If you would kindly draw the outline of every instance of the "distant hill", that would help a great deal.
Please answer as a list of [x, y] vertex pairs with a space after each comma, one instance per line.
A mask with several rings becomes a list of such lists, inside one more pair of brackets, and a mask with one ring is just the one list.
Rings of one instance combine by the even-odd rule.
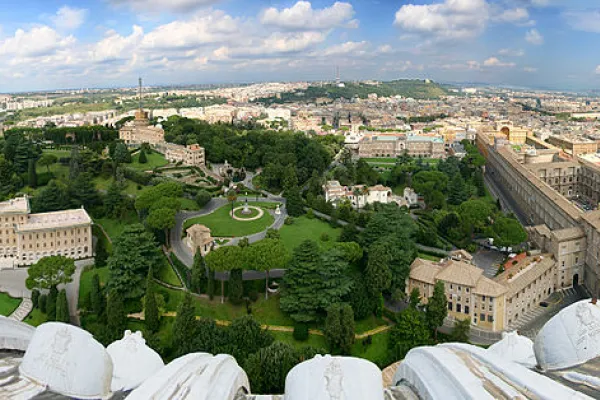
[[333, 84], [329, 84], [320, 86], [310, 86], [305, 90], [301, 90], [291, 93], [282, 93], [280, 99], [275, 97], [259, 99], [259, 102], [270, 104], [303, 101], [310, 102], [317, 98], [329, 98], [333, 100], [340, 98], [352, 99], [353, 97], [366, 98], [370, 94], [374, 93], [380, 96], [386, 97], [398, 95], [418, 99], [435, 99], [448, 94], [447, 90], [437, 83], [431, 81], [415, 80], [393, 80], [395, 81], [382, 82], [377, 85], [362, 83], [345, 83], [343, 87], [339, 87]]

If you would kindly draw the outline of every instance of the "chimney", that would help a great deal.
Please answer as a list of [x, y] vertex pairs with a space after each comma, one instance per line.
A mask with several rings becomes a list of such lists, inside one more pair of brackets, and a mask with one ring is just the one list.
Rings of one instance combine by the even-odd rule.
[[596, 305], [597, 301], [597, 297], [593, 297], [591, 301], [591, 304]]

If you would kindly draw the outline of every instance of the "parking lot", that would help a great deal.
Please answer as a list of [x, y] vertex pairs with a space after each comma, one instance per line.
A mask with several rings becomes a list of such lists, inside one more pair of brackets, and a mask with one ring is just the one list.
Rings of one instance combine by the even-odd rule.
[[500, 265], [501, 265], [505, 258], [505, 254], [499, 251], [488, 249], [480, 249], [475, 253], [473, 255], [473, 263], [480, 268], [484, 270], [484, 275], [489, 278], [493, 278], [496, 274]]

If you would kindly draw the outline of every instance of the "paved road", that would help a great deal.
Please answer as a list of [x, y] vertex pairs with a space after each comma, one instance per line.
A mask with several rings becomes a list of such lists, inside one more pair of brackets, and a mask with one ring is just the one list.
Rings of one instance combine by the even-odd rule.
[[[202, 210], [190, 212], [179, 212], [176, 216], [176, 226], [171, 230], [170, 237], [170, 243], [173, 251], [179, 260], [189, 267], [193, 266], [193, 256], [191, 250], [184, 243], [182, 237], [183, 227], [186, 220], [199, 216], [206, 215], [211, 213], [228, 203], [227, 198], [213, 198]], [[287, 213], [285, 206], [280, 208], [281, 214], [275, 216], [274, 211], [268, 210], [275, 219], [274, 223], [268, 228], [279, 229], [283, 226]], [[254, 234], [247, 237], [251, 243], [264, 239], [267, 230]], [[269, 198], [259, 198], [259, 202], [272, 202], [285, 203], [285, 199], [277, 196], [273, 196]], [[236, 245], [242, 238], [231, 239], [226, 245]], [[264, 273], [261, 273], [249, 271], [247, 276], [258, 276], [259, 273], [264, 278]], [[256, 199], [248, 196], [248, 202], [251, 203]], [[219, 274], [218, 279], [225, 277]], [[238, 197], [238, 201], [245, 199]]]

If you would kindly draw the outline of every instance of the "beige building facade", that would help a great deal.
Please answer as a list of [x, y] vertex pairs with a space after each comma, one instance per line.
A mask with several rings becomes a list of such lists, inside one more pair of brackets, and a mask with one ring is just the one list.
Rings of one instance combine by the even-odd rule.
[[136, 111], [134, 120], [127, 123], [119, 130], [119, 138], [126, 144], [132, 146], [137, 146], [146, 143], [153, 145], [164, 143], [164, 131], [162, 128], [150, 125], [147, 112], [141, 109]]
[[211, 230], [204, 225], [199, 224], [195, 224], [186, 230], [187, 235], [186, 238], [186, 242], [187, 246], [191, 249], [194, 256], [199, 250], [202, 257], [209, 253], [212, 249], [214, 243], [214, 239], [211, 235]]
[[185, 146], [173, 144], [165, 144], [165, 145], [156, 147], [165, 149], [164, 150], [165, 157], [168, 161], [173, 163], [182, 162], [183, 165], [199, 167], [205, 167], [205, 149], [197, 144], [193, 144]]
[[35, 214], [30, 211], [29, 201], [27, 197], [21, 197], [0, 203], [0, 257], [12, 260], [17, 265], [21, 266], [34, 264], [41, 258], [48, 256], [60, 255], [75, 259], [89, 258], [93, 256], [92, 234], [91, 230], [92, 220], [83, 208], [77, 209]]
[[569, 135], [551, 135], [548, 139], [549, 143], [566, 151], [570, 154], [574, 156], [582, 155], [583, 154], [596, 153], [598, 149], [598, 146], [597, 142], [586, 138], [574, 135]]

